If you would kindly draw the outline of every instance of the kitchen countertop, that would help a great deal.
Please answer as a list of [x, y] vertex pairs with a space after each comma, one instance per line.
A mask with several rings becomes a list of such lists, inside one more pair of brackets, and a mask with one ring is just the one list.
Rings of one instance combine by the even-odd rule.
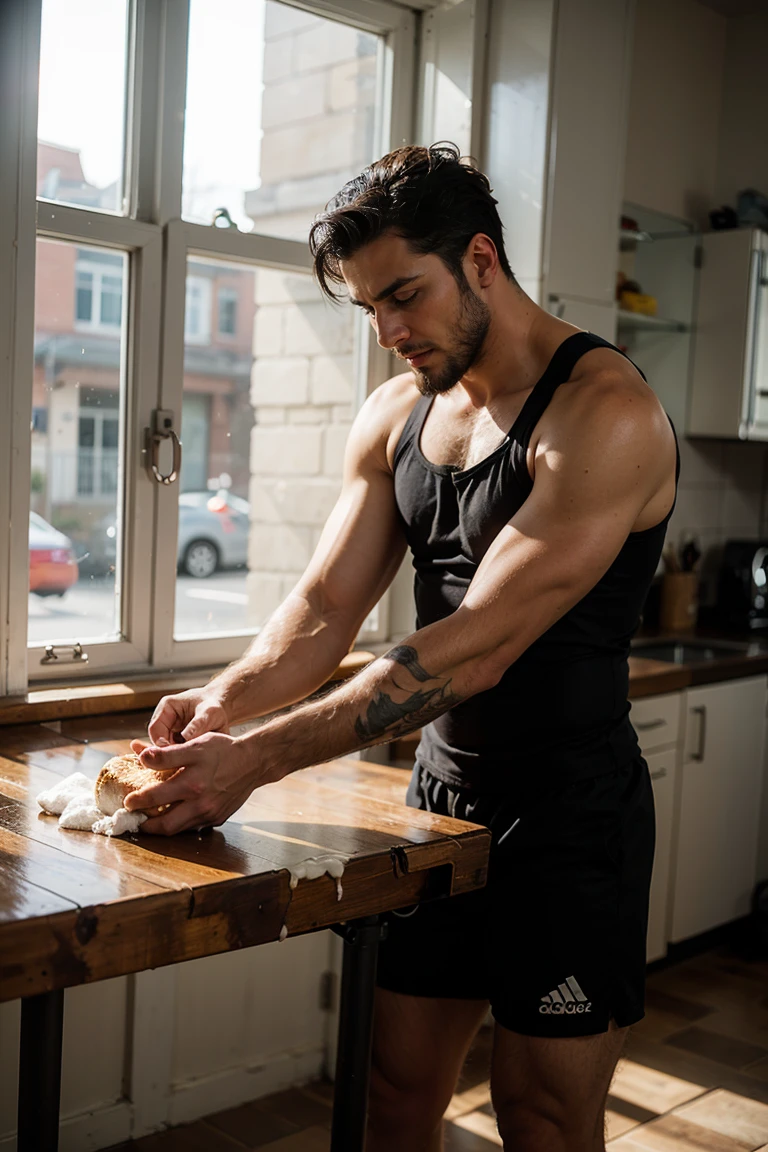
[[[643, 637], [635, 642], [629, 661], [629, 698], [633, 699], [681, 690], [685, 688], [768, 673], [768, 637], [737, 636], [712, 629], [698, 629], [692, 634], [661, 634]], [[734, 652], [703, 662], [676, 664], [655, 659], [646, 659], [641, 656], [642, 647], [670, 640], [699, 643], [709, 641], [713, 643], [741, 641], [749, 644], [748, 652]]]

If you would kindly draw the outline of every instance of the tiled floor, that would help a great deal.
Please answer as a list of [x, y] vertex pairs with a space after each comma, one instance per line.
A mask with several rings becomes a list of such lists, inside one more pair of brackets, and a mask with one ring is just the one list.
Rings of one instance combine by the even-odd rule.
[[[610, 1152], [768, 1152], [768, 960], [751, 957], [734, 947], [725, 946], [648, 975], [647, 1017], [635, 1028], [612, 1085], [608, 1103], [607, 1135]], [[112, 1152], [231, 1152], [257, 1149], [267, 1152], [328, 1152], [333, 1085], [318, 1082], [219, 1113], [197, 1122], [115, 1147]], [[491, 1152], [501, 1147], [491, 1107], [488, 1074], [492, 1033], [484, 1027], [470, 1053], [445, 1120], [445, 1152]]]

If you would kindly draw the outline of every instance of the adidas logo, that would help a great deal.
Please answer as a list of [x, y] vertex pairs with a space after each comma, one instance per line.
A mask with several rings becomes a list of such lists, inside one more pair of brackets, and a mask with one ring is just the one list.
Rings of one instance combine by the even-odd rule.
[[540, 1014], [556, 1015], [567, 1014], [581, 1014], [590, 1012], [592, 1006], [574, 977], [570, 975], [564, 983], [559, 984], [557, 988], [541, 998], [542, 1002], [539, 1008]]

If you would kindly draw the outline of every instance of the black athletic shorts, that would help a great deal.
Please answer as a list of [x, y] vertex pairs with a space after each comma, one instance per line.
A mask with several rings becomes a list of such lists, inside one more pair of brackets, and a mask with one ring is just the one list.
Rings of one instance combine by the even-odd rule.
[[379, 948], [378, 985], [386, 989], [416, 996], [489, 1000], [495, 1021], [518, 1034], [551, 1037], [581, 1036], [606, 1032], [611, 1018], [622, 1028], [643, 1018], [648, 904], [655, 836], [653, 793], [646, 762], [640, 756], [620, 771], [574, 782], [530, 787], [513, 795], [481, 795], [445, 784], [417, 763], [407, 792], [407, 805], [490, 827], [492, 840], [487, 886], [481, 890], [388, 913], [388, 935]]

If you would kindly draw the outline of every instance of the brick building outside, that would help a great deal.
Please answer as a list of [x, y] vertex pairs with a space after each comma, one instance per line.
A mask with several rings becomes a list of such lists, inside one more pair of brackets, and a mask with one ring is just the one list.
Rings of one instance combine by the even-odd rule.
[[[38, 240], [35, 315], [35, 353], [32, 432], [32, 508], [88, 550], [104, 517], [114, 516], [117, 507], [123, 295], [128, 276], [127, 257], [103, 248]], [[233, 493], [247, 497], [249, 482], [247, 463], [252, 414], [249, 397], [254, 311], [254, 272], [191, 259], [188, 271], [185, 328], [185, 361], [182, 430], [184, 456], [180, 490], [204, 490], [223, 473], [230, 474]], [[86, 181], [77, 151], [41, 142], [38, 153], [38, 194], [92, 207], [114, 203], [114, 189], [98, 189]]]

